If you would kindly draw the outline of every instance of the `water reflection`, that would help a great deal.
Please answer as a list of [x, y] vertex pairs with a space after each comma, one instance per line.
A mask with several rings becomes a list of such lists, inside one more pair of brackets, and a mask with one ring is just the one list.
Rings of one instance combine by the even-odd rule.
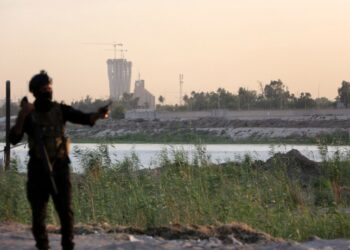
[[[276, 153], [281, 152], [283, 153], [295, 148], [308, 158], [315, 161], [322, 161], [323, 158], [328, 158], [333, 157], [334, 153], [338, 151], [343, 158], [348, 157], [350, 150], [350, 146], [329, 146], [322, 148], [316, 145], [291, 145], [245, 144], [226, 144], [204, 145], [198, 146], [190, 144], [176, 144], [172, 145], [160, 144], [108, 144], [107, 147], [112, 162], [121, 161], [126, 157], [130, 157], [133, 153], [137, 155], [140, 161], [140, 166], [146, 168], [158, 167], [159, 159], [162, 154], [167, 153], [170, 159], [175, 151], [184, 151], [191, 161], [199, 150], [205, 154], [211, 162], [217, 163], [221, 163], [229, 161], [242, 161], [247, 154], [253, 159], [266, 160]], [[101, 144], [72, 144], [72, 149], [70, 155], [72, 162], [73, 171], [80, 172], [81, 170], [79, 162], [79, 154], [74, 154], [78, 149], [83, 151], [96, 149]], [[17, 161], [20, 170], [24, 171], [28, 158], [27, 153], [28, 149], [26, 145], [22, 145], [11, 150], [11, 157]], [[4, 147], [4, 143], [0, 143], [0, 147]]]

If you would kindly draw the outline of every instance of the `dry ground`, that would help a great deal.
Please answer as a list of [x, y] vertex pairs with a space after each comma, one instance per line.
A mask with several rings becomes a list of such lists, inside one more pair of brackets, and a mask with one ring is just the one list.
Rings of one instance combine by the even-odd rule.
[[[138, 249], [144, 250], [153, 249], [230, 249], [247, 250], [251, 249], [266, 250], [270, 250], [274, 249], [279, 250], [285, 249], [290, 250], [334, 250], [346, 250], [350, 249], [350, 240], [323, 240], [316, 237], [307, 242], [299, 243], [274, 238], [268, 235], [254, 230], [243, 224], [231, 224], [216, 227], [210, 226], [199, 227], [195, 226], [186, 227], [179, 225], [175, 225], [171, 227], [154, 228], [142, 231], [142, 230], [132, 228], [103, 226], [76, 226], [76, 232], [75, 241], [77, 250], [90, 250], [94, 249], [107, 250], [121, 249], [125, 250]], [[29, 226], [15, 223], [0, 223], [0, 250], [35, 250], [34, 243]], [[49, 226], [49, 234], [52, 250], [60, 249], [60, 236], [56, 227]]]

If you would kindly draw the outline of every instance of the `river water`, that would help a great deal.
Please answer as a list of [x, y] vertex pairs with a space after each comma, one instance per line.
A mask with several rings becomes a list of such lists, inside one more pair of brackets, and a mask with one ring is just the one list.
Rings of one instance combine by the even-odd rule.
[[[229, 161], [241, 161], [247, 154], [253, 159], [265, 160], [269, 158], [275, 153], [280, 152], [285, 153], [292, 149], [296, 149], [308, 158], [315, 161], [322, 161], [323, 157], [332, 158], [337, 151], [343, 159], [350, 155], [350, 146], [329, 146], [323, 149], [322, 154], [318, 145], [288, 145], [248, 144], [210, 144], [208, 145], [201, 145], [199, 149], [207, 155], [212, 162], [217, 163], [221, 163]], [[158, 166], [160, 155], [166, 152], [171, 159], [174, 151], [184, 152], [190, 160], [198, 153], [198, 146], [189, 144], [176, 144], [172, 145], [160, 144], [106, 144], [110, 158], [114, 162], [120, 161], [134, 154], [138, 157], [141, 168], [153, 168]], [[72, 167], [74, 172], [81, 172], [80, 161], [79, 157], [85, 154], [78, 154], [77, 151], [86, 152], [96, 151], [101, 144], [87, 144], [71, 144], [71, 150], [70, 157], [72, 161]], [[22, 145], [11, 150], [11, 157], [17, 161], [20, 170], [25, 171], [26, 162], [28, 161], [27, 153], [28, 149], [27, 145]], [[0, 143], [0, 148], [4, 147], [4, 143]], [[0, 158], [4, 158], [1, 154]]]

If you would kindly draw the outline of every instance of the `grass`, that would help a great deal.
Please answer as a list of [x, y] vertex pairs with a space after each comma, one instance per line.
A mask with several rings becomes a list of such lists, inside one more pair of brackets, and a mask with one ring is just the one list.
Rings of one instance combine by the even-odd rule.
[[[267, 168], [256, 163], [248, 156], [240, 163], [228, 163], [221, 165], [214, 165], [207, 156], [205, 148], [197, 145], [197, 152], [191, 157], [184, 151], [162, 151], [158, 158], [158, 169], [141, 169], [137, 155], [132, 154], [120, 162], [112, 162], [108, 155], [108, 148], [102, 145], [93, 150], [76, 152], [80, 157], [80, 163], [84, 170], [83, 174], [73, 176], [75, 222], [88, 223], [106, 222], [110, 224], [144, 227], [166, 225], [171, 223], [190, 224], [218, 224], [236, 221], [247, 223], [253, 227], [276, 236], [296, 240], [304, 240], [313, 235], [323, 238], [350, 238], [350, 216], [344, 211], [350, 204], [350, 197], [341, 191], [344, 186], [350, 186], [350, 160], [342, 160], [337, 153], [333, 159], [323, 161], [321, 165], [321, 175], [304, 184], [300, 178], [290, 178], [286, 170], [288, 162], [277, 161]], [[30, 223], [30, 211], [25, 196], [25, 176], [14, 171], [0, 174], [0, 221], [10, 220], [26, 223]], [[57, 219], [51, 206], [49, 212], [49, 222], [57, 223]], [[326, 146], [319, 149], [326, 150]]]
[[224, 134], [215, 135], [208, 132], [203, 131], [183, 130], [179, 131], [175, 130], [171, 132], [160, 132], [156, 134], [152, 133], [141, 133], [127, 134], [108, 137], [96, 138], [81, 138], [72, 136], [73, 141], [77, 143], [143, 143], [186, 144], [264, 144], [310, 144], [345, 145], [349, 144], [350, 139], [348, 133], [341, 131], [337, 131], [333, 133], [325, 133], [315, 137], [304, 137], [302, 138], [293, 136], [282, 138], [260, 138], [252, 136], [245, 139], [233, 139]]
[[168, 143], [177, 144], [228, 144], [233, 142], [229, 138], [221, 136], [217, 136], [205, 133], [195, 133], [186, 131], [179, 133], [161, 133], [156, 135], [143, 133], [128, 134], [117, 136], [101, 138], [73, 138], [75, 143], [161, 143], [170, 144]]

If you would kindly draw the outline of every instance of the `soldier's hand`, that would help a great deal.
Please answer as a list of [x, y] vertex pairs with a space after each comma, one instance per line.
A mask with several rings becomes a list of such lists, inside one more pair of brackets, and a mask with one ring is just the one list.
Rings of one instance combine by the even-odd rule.
[[25, 117], [34, 110], [34, 105], [28, 101], [27, 97], [23, 97], [20, 104], [21, 108], [20, 112], [19, 113], [20, 116]]
[[101, 119], [107, 119], [109, 116], [109, 110], [108, 106], [104, 106], [106, 107], [99, 108], [98, 112], [100, 120]]

